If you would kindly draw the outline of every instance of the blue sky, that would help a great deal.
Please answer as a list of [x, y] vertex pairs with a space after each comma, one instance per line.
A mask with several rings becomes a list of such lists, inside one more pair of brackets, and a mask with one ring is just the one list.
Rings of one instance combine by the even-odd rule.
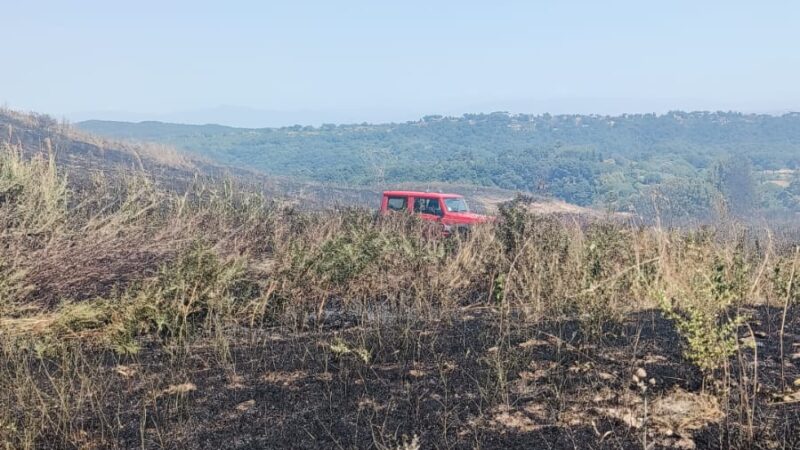
[[653, 2], [647, 1], [413, 1], [391, 2], [368, 1], [222, 2], [182, 1], [0, 1], [0, 102], [12, 108], [38, 111], [79, 119], [96, 116], [115, 118], [176, 118], [192, 121], [246, 121], [248, 111], [265, 120], [298, 122], [410, 120], [425, 114], [456, 114], [481, 111], [611, 113], [694, 109], [778, 112], [800, 108], [800, 2], [688, 1]]

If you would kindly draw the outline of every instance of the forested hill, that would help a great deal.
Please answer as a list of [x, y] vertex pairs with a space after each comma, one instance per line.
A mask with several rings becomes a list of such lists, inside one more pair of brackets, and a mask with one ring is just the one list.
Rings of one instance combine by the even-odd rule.
[[576, 115], [514, 115], [499, 113], [469, 114], [459, 117], [428, 116], [418, 121], [405, 123], [302, 126], [280, 128], [244, 129], [213, 125], [182, 125], [153, 122], [132, 123], [97, 121], [80, 122], [77, 127], [101, 135], [170, 144], [224, 163], [316, 180], [375, 185], [411, 181], [437, 181], [480, 184], [553, 195], [569, 202], [642, 212], [653, 206], [653, 198], [669, 199], [668, 206], [675, 214], [703, 215], [717, 198], [725, 199], [731, 208], [742, 213], [757, 210], [797, 211], [800, 199], [800, 112], [780, 116], [698, 112], [673, 112], [666, 114], [628, 114], [620, 116]]

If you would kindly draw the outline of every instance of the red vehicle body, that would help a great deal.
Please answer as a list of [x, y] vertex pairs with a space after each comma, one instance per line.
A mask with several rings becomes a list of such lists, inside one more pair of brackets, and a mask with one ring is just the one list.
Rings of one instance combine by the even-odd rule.
[[436, 193], [413, 191], [384, 191], [380, 208], [381, 214], [386, 214], [392, 212], [405, 212], [411, 214], [417, 214], [421, 219], [441, 223], [446, 234], [457, 229], [467, 229], [472, 225], [491, 221], [493, 217], [470, 212], [465, 200], [462, 195], [454, 194]]

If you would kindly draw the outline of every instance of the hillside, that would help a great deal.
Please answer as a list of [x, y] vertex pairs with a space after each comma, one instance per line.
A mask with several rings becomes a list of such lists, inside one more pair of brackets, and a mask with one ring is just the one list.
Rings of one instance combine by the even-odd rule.
[[355, 205], [374, 205], [378, 194], [374, 189], [351, 188], [293, 179], [230, 166], [159, 143], [137, 143], [94, 135], [57, 121], [48, 115], [0, 109], [0, 149], [8, 147], [20, 152], [27, 159], [37, 155], [47, 157], [52, 155], [72, 188], [83, 188], [98, 180], [119, 180], [139, 176], [153, 182], [159, 187], [182, 193], [195, 184], [215, 184], [221, 180], [227, 180], [236, 184], [238, 189], [265, 194], [269, 198], [306, 208], [320, 208], [336, 204]]
[[551, 195], [571, 203], [651, 214], [654, 197], [665, 198], [672, 215], [708, 215], [719, 196], [742, 212], [798, 211], [800, 188], [795, 172], [800, 166], [800, 113], [779, 116], [697, 112], [675, 112], [663, 115], [639, 114], [618, 116], [473, 114], [460, 117], [428, 116], [417, 122], [252, 129], [242, 129], [213, 125], [181, 125], [152, 122], [133, 123], [90, 121], [77, 124], [82, 129], [105, 136], [169, 144], [226, 164], [319, 181], [366, 185], [433, 181], [482, 185]]
[[[795, 276], [799, 258], [797, 230], [748, 229], [738, 224], [716, 223], [701, 230], [669, 230], [592, 217], [579, 221], [532, 213], [543, 207], [532, 198], [500, 207], [500, 220], [443, 238], [440, 227], [400, 214], [376, 221], [371, 211], [350, 208], [308, 212], [232, 186], [229, 180], [194, 182], [177, 192], [166, 182], [149, 183], [149, 170], [161, 167], [149, 159], [121, 180], [100, 169], [82, 189], [71, 189], [70, 180], [81, 176], [79, 160], [102, 164], [96, 149], [66, 157], [84, 141], [60, 140], [61, 160], [22, 157], [18, 144], [0, 146], [0, 368], [0, 449], [198, 448], [361, 448], [417, 450], [430, 448], [669, 449], [795, 449], [800, 445], [800, 295]], [[107, 149], [126, 165], [137, 159]], [[559, 213], [575, 212], [562, 203]]]
[[191, 178], [195, 173], [201, 171], [213, 173], [215, 166], [199, 157], [187, 154], [159, 144], [136, 144], [106, 139], [83, 132], [43, 114], [25, 113], [0, 108], [0, 146], [10, 146], [20, 151], [27, 159], [38, 154], [46, 157], [52, 155], [57, 163], [77, 181], [90, 179], [92, 175], [102, 175], [113, 176], [139, 172], [146, 173], [155, 180], [170, 184]]

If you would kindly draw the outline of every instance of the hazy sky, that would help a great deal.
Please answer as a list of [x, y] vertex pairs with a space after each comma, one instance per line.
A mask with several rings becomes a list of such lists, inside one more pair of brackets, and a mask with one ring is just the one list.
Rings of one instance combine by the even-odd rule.
[[295, 1], [291, 2], [197, 1], [72, 1], [0, 0], [0, 102], [10, 107], [72, 117], [113, 116], [111, 110], [161, 118], [194, 113], [200, 122], [220, 111], [243, 113], [237, 107], [283, 112], [296, 120], [312, 122], [330, 117], [345, 121], [407, 120], [425, 114], [491, 111], [612, 113], [690, 109], [732, 109], [764, 112], [800, 110], [800, 2], [792, 1], [492, 1]]

